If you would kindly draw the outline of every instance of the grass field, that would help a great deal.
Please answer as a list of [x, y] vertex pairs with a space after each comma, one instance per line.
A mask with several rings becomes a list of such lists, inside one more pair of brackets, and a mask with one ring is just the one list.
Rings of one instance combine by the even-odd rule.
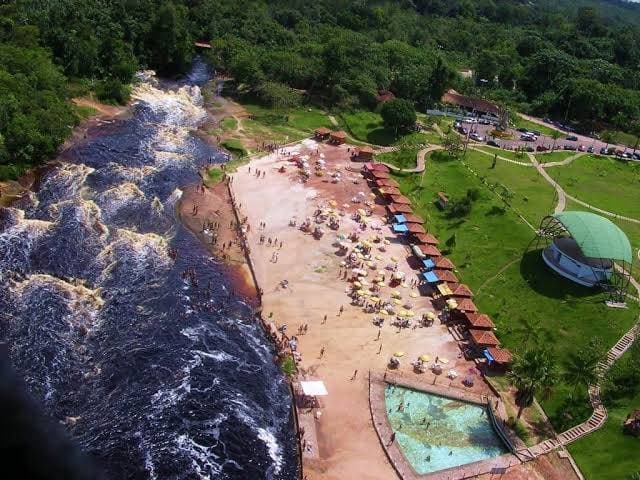
[[[615, 144], [625, 145], [630, 148], [634, 148], [639, 138], [634, 135], [624, 132], [617, 130], [614, 131], [609, 131], [612, 135], [612, 142]], [[602, 138], [606, 131], [600, 133], [600, 138]]]
[[376, 155], [376, 161], [383, 162], [402, 168], [412, 168], [416, 167], [417, 154], [420, 148], [415, 147], [413, 148], [403, 148], [397, 151], [386, 153]]
[[498, 160], [495, 167], [491, 168], [493, 161], [492, 157], [469, 149], [465, 162], [490, 184], [495, 185], [496, 191], [508, 199], [509, 203], [533, 225], [537, 226], [542, 218], [553, 210], [555, 203], [555, 191], [533, 167], [526, 167]]
[[[548, 345], [554, 352], [559, 365], [574, 351], [594, 336], [600, 336], [607, 346], [611, 346], [634, 323], [639, 309], [632, 302], [627, 310], [608, 309], [605, 305], [603, 295], [570, 282], [554, 274], [543, 263], [539, 250], [527, 251], [535, 233], [482, 183], [457, 160], [448, 160], [446, 155], [435, 153], [429, 158], [423, 189], [419, 187], [420, 175], [400, 174], [396, 176], [405, 195], [412, 199], [414, 210], [426, 219], [428, 230], [440, 238], [442, 250], [447, 250], [445, 243], [455, 234], [455, 245], [447, 254], [458, 267], [456, 275], [476, 292], [475, 301], [479, 308], [493, 318], [497, 326], [497, 334], [505, 346], [519, 353], [536, 342]], [[527, 196], [525, 217], [538, 220], [551, 209], [549, 186], [536, 180], [535, 169], [502, 163], [490, 175], [516, 193], [514, 199]], [[444, 191], [452, 199], [462, 197], [469, 188], [480, 188], [481, 194], [468, 216], [463, 218], [449, 218], [435, 206], [434, 202], [437, 191]], [[573, 388], [559, 381], [551, 396], [541, 400], [548, 415], [552, 417], [562, 410], [563, 403]], [[476, 169], [488, 168], [491, 158], [478, 154], [467, 161]], [[526, 322], [532, 322], [536, 325], [535, 336], [527, 330]]]
[[[640, 409], [640, 390], [634, 397], [621, 400], [615, 406], [608, 408], [608, 419], [603, 428], [569, 445], [568, 449], [580, 467], [588, 480], [630, 479], [632, 474], [640, 472], [639, 447], [640, 440], [622, 433], [622, 424], [627, 415], [635, 409]], [[630, 355], [626, 354], [618, 361], [627, 361]]]
[[367, 111], [358, 111], [354, 112], [343, 112], [338, 117], [342, 127], [355, 139], [364, 142], [372, 144], [385, 146], [396, 145], [414, 145], [432, 143], [439, 143], [440, 139], [436, 132], [430, 131], [418, 133], [414, 132], [403, 135], [396, 138], [393, 131], [384, 127], [382, 118], [378, 113]]
[[[517, 114], [513, 114], [511, 120], [515, 127], [516, 128], [524, 128], [530, 131], [535, 131], [539, 132], [544, 135], [552, 136], [554, 132], [559, 131], [552, 127], [536, 123], [530, 121], [525, 119]], [[560, 138], [564, 138], [565, 134], [560, 131]]]
[[619, 161], [612, 157], [586, 155], [568, 165], [559, 167], [563, 169], [557, 173], [554, 169], [550, 173], [559, 178], [558, 183], [571, 195], [587, 203], [617, 214], [640, 219], [640, 163]]
[[522, 162], [529, 162], [529, 158], [525, 152], [520, 152], [505, 150], [498, 148], [493, 147], [486, 145], [473, 147], [484, 152], [493, 155], [498, 154], [498, 156], [517, 161]]
[[538, 153], [535, 155], [536, 159], [539, 163], [543, 163], [558, 162], [563, 161], [568, 158], [576, 155], [579, 152], [560, 150], [562, 151], [557, 151], [546, 153]]

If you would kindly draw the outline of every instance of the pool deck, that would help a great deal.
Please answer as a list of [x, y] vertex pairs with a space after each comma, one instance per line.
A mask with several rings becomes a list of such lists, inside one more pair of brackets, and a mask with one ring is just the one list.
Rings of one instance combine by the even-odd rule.
[[471, 478], [485, 474], [502, 473], [511, 467], [523, 463], [514, 454], [506, 454], [493, 458], [430, 473], [422, 474], [417, 473], [405, 456], [397, 442], [389, 443], [393, 431], [387, 417], [385, 398], [385, 388], [387, 384], [391, 384], [467, 402], [486, 406], [491, 409], [491, 403], [496, 399], [455, 388], [432, 384], [412, 378], [407, 378], [387, 371], [385, 374], [371, 373], [369, 379], [370, 395], [370, 407], [373, 423], [380, 439], [380, 443], [397, 473], [404, 480], [449, 480]]

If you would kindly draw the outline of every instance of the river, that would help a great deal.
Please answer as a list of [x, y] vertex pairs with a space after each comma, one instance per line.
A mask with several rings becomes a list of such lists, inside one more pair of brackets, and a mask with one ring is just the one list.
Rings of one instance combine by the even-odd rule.
[[[227, 158], [192, 133], [206, 118], [200, 88], [211, 77], [205, 64], [196, 61], [191, 72], [180, 82], [160, 82], [149, 75], [134, 88], [131, 117], [103, 123], [91, 129], [88, 136], [69, 147], [41, 178], [35, 191], [11, 208], [0, 209], [0, 342], [7, 345], [11, 366], [25, 381], [30, 393], [54, 421], [65, 421], [75, 442], [93, 458], [108, 479], [295, 479], [298, 465], [287, 383], [272, 360], [273, 350], [246, 301], [235, 294], [223, 268], [179, 222], [174, 208], [184, 186], [198, 182], [197, 170], [211, 158], [217, 163]], [[199, 285], [183, 279], [183, 271], [194, 268]], [[171, 248], [179, 252], [174, 260], [168, 252]]]

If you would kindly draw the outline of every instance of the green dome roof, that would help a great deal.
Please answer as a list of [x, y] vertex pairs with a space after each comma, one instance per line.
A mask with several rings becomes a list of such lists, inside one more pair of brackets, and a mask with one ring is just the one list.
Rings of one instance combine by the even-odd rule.
[[601, 216], [588, 212], [567, 211], [553, 215], [564, 227], [577, 243], [584, 255], [590, 258], [599, 258], [615, 260], [631, 263], [633, 257], [631, 245], [625, 233], [611, 221]]

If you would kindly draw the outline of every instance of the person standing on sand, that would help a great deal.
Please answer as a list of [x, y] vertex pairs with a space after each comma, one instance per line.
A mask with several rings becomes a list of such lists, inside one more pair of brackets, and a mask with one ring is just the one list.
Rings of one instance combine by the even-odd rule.
[[352, 382], [353, 381], [355, 380], [357, 376], [358, 370], [356, 369], [353, 374], [351, 378]]
[[381, 328], [380, 330], [379, 328], [378, 333], [376, 340], [379, 340], [381, 335]]
[[325, 314], [323, 319], [322, 324], [325, 324], [327, 320], [327, 315]]
[[323, 345], [320, 351], [320, 355], [319, 358], [322, 359], [324, 355], [325, 351], [325, 347]]
[[390, 440], [387, 446], [389, 446], [393, 444], [396, 438], [396, 432], [393, 432], [390, 438]]
[[383, 347], [383, 346], [382, 342], [379, 346], [379, 348], [377, 354], [380, 354]]
[[338, 317], [339, 315], [340, 317], [343, 312], [344, 310], [344, 308], [345, 307], [341, 306], [340, 305]]

